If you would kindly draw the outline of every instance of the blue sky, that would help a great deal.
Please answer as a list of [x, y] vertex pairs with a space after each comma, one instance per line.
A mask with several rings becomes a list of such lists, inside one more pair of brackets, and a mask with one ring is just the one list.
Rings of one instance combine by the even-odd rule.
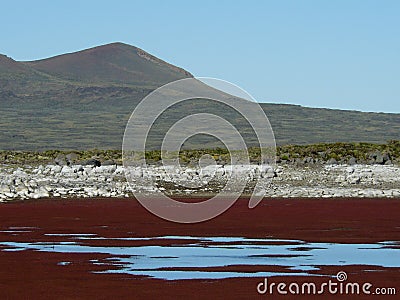
[[79, 50], [102, 44], [119, 41], [137, 46], [171, 63], [181, 66], [197, 76], [216, 77], [239, 85], [261, 102], [291, 103], [306, 106], [400, 113], [400, 1], [339, 0], [297, 1], [173, 1], [116, 1], [17, 1], [2, 1], [0, 15], [1, 36], [0, 43], [0, 52], [18, 60], [31, 60]]

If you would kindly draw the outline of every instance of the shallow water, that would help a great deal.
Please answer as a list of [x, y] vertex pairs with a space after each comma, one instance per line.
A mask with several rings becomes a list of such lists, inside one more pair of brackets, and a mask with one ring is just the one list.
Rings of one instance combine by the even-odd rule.
[[[99, 261], [95, 259], [90, 261], [95, 265], [102, 265], [109, 268], [105, 273], [126, 273], [134, 275], [140, 275], [169, 280], [184, 279], [217, 279], [235, 277], [286, 276], [317, 275], [311, 271], [319, 270], [320, 266], [366, 265], [366, 271], [370, 266], [389, 267], [400, 267], [400, 255], [399, 242], [384, 242], [373, 244], [310, 243], [299, 240], [263, 239], [255, 239], [240, 237], [203, 237], [181, 236], [167, 236], [140, 238], [107, 238], [90, 233], [74, 234], [55, 234], [49, 233], [45, 236], [65, 238], [67, 241], [51, 243], [45, 242], [30, 243], [22, 242], [1, 242], [0, 246], [4, 247], [3, 251], [17, 251], [28, 250], [64, 253], [98, 253], [110, 255], [108, 259]], [[138, 246], [111, 246], [103, 247], [87, 245], [91, 241], [112, 241], [118, 245], [118, 241], [143, 241], [144, 245]], [[267, 271], [268, 266], [279, 266], [287, 268], [288, 272], [251, 272], [251, 266], [265, 266]], [[246, 272], [230, 271], [223, 271], [225, 266], [245, 266]], [[145, 241], [162, 240], [168, 242], [168, 246], [146, 245]], [[72, 262], [60, 261], [59, 266], [67, 266]], [[219, 271], [203, 269], [210, 267], [220, 267]]]

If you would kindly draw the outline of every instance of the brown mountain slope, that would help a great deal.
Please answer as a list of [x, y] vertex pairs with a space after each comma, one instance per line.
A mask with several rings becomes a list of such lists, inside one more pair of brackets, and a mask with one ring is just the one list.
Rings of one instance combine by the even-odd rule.
[[0, 55], [0, 96], [0, 102], [6, 101], [6, 95], [13, 95], [13, 99], [17, 94], [28, 95], [36, 91], [41, 91], [50, 89], [55, 87], [60, 88], [62, 84], [58, 79], [35, 69], [24, 63], [16, 61], [4, 55]]
[[9, 57], [5, 55], [0, 54], [0, 74], [3, 73], [11, 74], [20, 73], [32, 73], [33, 71], [30, 67], [25, 65], [25, 64], [18, 62]]
[[159, 86], [172, 81], [193, 76], [190, 73], [180, 68], [167, 63], [136, 47], [121, 43], [113, 43], [88, 49], [73, 53], [61, 55], [54, 57], [37, 61], [25, 62], [25, 64], [45, 73], [67, 80], [96, 84], [108, 85], [112, 84], [137, 85], [151, 87]]

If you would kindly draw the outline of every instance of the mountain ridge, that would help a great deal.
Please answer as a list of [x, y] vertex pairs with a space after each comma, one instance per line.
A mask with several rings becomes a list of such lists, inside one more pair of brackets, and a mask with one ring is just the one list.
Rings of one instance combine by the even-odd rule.
[[[19, 62], [5, 55], [0, 55], [0, 111], [2, 115], [1, 121], [0, 150], [87, 149], [99, 148], [104, 149], [120, 149], [126, 123], [132, 111], [141, 99], [160, 86], [178, 79], [194, 77], [188, 71], [170, 64], [136, 47], [121, 43], [112, 43], [83, 50], [34, 61]], [[324, 108], [312, 108], [288, 104], [259, 103], [268, 117], [275, 133], [277, 144], [310, 144], [324, 142], [362, 142], [385, 143], [389, 140], [400, 140], [400, 114], [365, 112]], [[166, 130], [173, 120], [189, 113], [211, 112], [226, 118], [236, 119], [235, 114], [219, 106], [200, 101], [195, 101], [178, 106], [167, 114], [159, 127]], [[216, 146], [211, 142], [203, 139], [199, 141], [199, 146]], [[244, 122], [238, 122], [239, 126], [244, 126]], [[159, 137], [162, 132], [156, 132]]]

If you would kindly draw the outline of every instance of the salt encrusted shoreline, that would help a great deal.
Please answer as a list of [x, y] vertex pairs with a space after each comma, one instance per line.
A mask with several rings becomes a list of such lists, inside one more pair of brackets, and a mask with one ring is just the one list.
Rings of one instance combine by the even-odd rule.
[[[254, 165], [248, 173], [243, 173], [243, 166], [217, 166], [213, 167], [213, 172], [209, 173], [186, 167], [181, 170], [176, 170], [173, 178], [167, 176], [164, 167], [151, 166], [145, 171], [138, 167], [133, 170], [140, 179], [152, 178], [156, 180], [162, 180], [163, 183], [158, 185], [161, 189], [173, 195], [200, 195], [216, 193], [233, 171], [238, 178], [250, 177], [250, 183], [263, 178], [265, 182], [265, 197], [272, 197], [372, 197], [400, 197], [400, 167], [392, 165], [341, 165], [303, 166], [283, 165], [273, 168]], [[132, 197], [132, 191], [126, 181], [123, 167], [115, 165], [97, 167], [76, 165], [70, 166], [49, 165], [31, 166], [27, 165], [18, 167], [5, 165], [0, 165], [0, 201], [7, 201], [17, 199], [35, 199], [51, 197]], [[172, 184], [182, 177], [187, 182], [207, 181], [214, 173], [215, 177], [211, 184], [207, 184], [195, 190]], [[150, 192], [155, 189], [150, 183], [146, 186], [141, 179], [138, 183], [133, 182], [132, 186], [135, 191]]]

